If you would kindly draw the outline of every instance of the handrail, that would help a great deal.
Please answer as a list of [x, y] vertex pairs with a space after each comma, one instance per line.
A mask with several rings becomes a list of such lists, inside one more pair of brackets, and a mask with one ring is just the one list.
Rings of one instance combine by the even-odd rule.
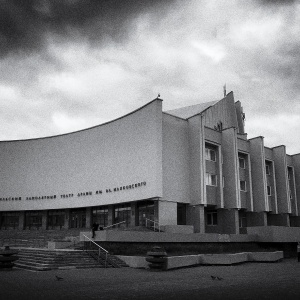
[[118, 223], [116, 223], [102, 228], [105, 229], [115, 226], [116, 225], [117, 225], [121, 224], [126, 222], [127, 221], [123, 221]]
[[85, 238], [94, 244], [98, 247], [98, 263], [99, 261], [101, 250], [105, 252], [105, 269], [107, 266], [107, 260], [108, 254], [109, 252], [105, 249], [96, 243], [91, 239], [84, 234], [83, 233], [84, 240], [85, 242]]
[[154, 224], [154, 232], [155, 230], [155, 224], [158, 224], [158, 230], [160, 233], [160, 226], [159, 222], [146, 218], [145, 217], [146, 223], [146, 228], [147, 226], [147, 221], [153, 222]]
[[102, 249], [104, 252], [108, 253], [108, 251], [96, 243], [91, 239], [85, 235], [83, 234], [84, 237], [87, 238], [87, 239], [98, 247]]

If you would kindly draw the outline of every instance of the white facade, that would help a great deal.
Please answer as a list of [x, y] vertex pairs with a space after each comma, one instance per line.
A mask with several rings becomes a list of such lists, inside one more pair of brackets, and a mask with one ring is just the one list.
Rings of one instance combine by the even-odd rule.
[[[98, 218], [105, 225], [113, 224], [121, 220], [127, 226], [144, 226], [146, 220], [162, 225], [193, 225], [195, 232], [208, 233], [247, 233], [247, 227], [260, 226], [300, 226], [298, 214], [300, 187], [300, 155], [287, 156], [284, 145], [270, 149], [265, 147], [263, 137], [258, 137], [248, 140], [244, 128], [244, 115], [240, 102], [234, 102], [233, 92], [229, 94], [220, 100], [165, 112], [162, 111], [162, 100], [155, 99], [139, 109], [119, 119], [88, 129], [58, 136], [28, 140], [0, 142], [0, 200], [1, 228], [17, 227], [19, 229], [30, 228], [34, 222], [45, 229], [51, 226], [55, 228], [57, 223], [55, 215], [63, 215], [58, 226], [67, 228], [74, 226], [90, 227], [91, 223]], [[75, 209], [81, 209], [81, 217], [85, 220], [78, 223], [73, 220], [78, 217]]]

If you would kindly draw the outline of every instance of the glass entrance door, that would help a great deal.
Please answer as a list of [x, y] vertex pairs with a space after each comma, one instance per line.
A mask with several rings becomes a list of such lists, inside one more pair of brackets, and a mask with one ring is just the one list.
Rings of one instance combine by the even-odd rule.
[[[154, 201], [147, 201], [139, 204], [138, 205], [138, 212], [139, 222], [139, 226], [146, 226], [146, 219], [154, 221]], [[150, 225], [153, 226], [153, 224]], [[150, 224], [149, 222], [148, 224]]]
[[85, 209], [82, 209], [78, 210], [72, 210], [71, 213], [71, 228], [85, 228], [86, 224], [86, 211]]

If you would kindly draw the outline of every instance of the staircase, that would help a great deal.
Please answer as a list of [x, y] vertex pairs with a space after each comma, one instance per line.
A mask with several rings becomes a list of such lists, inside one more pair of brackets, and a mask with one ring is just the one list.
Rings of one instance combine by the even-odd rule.
[[15, 267], [25, 269], [39, 271], [43, 271], [57, 269], [85, 268], [102, 268], [123, 267], [127, 266], [126, 264], [116, 257], [110, 255], [105, 264], [105, 258], [101, 257], [96, 259], [88, 253], [83, 251], [69, 250], [57, 250], [53, 251], [40, 249], [28, 249], [21, 249], [18, 254], [19, 258], [15, 263]]
[[23, 247], [40, 248], [46, 248], [49, 241], [68, 240], [73, 241], [77, 239], [80, 233], [80, 229], [76, 229], [50, 230], [46, 230], [41, 229], [37, 230], [0, 230], [0, 248], [7, 244], [11, 247], [19, 248]]

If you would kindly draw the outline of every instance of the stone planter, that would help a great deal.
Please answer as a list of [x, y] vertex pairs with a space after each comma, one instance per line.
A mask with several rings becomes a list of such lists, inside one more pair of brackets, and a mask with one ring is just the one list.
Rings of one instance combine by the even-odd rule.
[[0, 268], [10, 269], [14, 266], [14, 261], [18, 260], [18, 256], [16, 255], [14, 255], [18, 253], [18, 251], [10, 249], [8, 245], [6, 245], [3, 250], [0, 250]]

